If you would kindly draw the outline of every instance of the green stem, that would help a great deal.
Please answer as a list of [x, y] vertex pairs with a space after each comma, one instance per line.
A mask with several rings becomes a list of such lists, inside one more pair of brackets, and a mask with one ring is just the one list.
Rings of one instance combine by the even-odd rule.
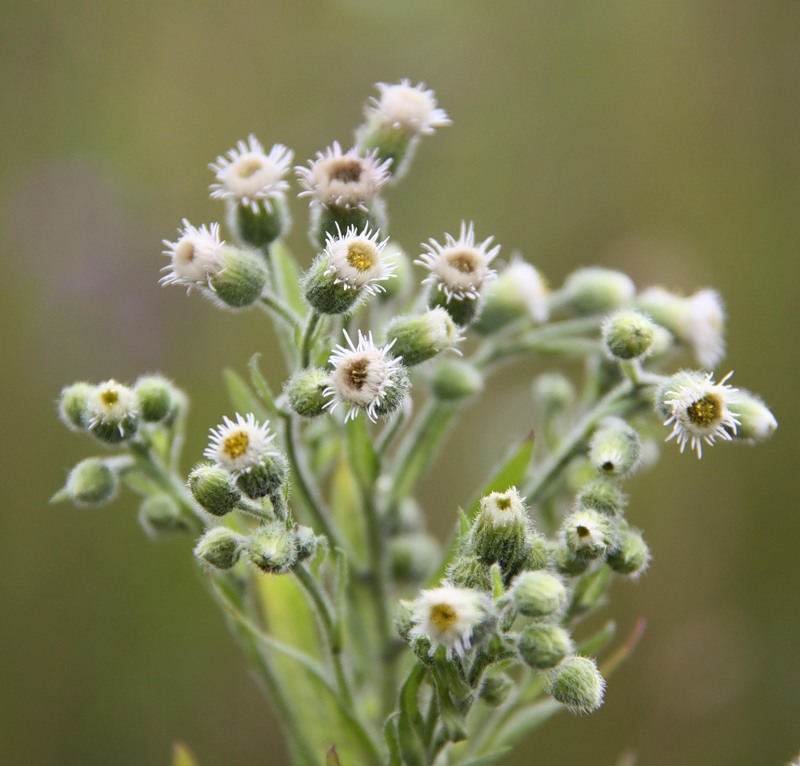
[[268, 309], [271, 313], [282, 321], [288, 329], [293, 330], [296, 325], [301, 321], [300, 317], [286, 304], [275, 296], [266, 294], [261, 297], [261, 304]]
[[322, 317], [319, 312], [312, 310], [308, 318], [302, 339], [301, 352], [301, 368], [305, 368], [309, 366], [310, 362], [314, 335]]

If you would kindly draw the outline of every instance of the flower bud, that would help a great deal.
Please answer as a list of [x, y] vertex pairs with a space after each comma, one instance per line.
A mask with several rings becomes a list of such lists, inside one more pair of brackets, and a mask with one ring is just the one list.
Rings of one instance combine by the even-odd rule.
[[436, 307], [419, 316], [402, 316], [392, 319], [387, 326], [386, 333], [387, 342], [393, 341], [392, 352], [395, 356], [402, 357], [403, 363], [408, 367], [421, 363], [448, 349], [455, 349], [456, 344], [463, 340], [463, 334], [446, 310]]
[[141, 526], [148, 536], [155, 539], [167, 535], [187, 531], [188, 527], [181, 515], [179, 507], [173, 498], [165, 494], [149, 496], [140, 504], [138, 520]]
[[161, 376], [146, 376], [138, 379], [134, 387], [134, 393], [136, 397], [137, 406], [141, 419], [146, 422], [159, 422], [168, 418], [172, 413], [176, 404], [176, 391], [170, 382]]
[[327, 239], [338, 232], [353, 228], [359, 231], [366, 229], [383, 232], [388, 231], [388, 216], [384, 200], [377, 196], [373, 196], [359, 207], [352, 207], [333, 205], [324, 205], [312, 204], [310, 217], [309, 238], [313, 245], [324, 247]]
[[414, 534], [401, 535], [392, 539], [389, 550], [392, 576], [397, 580], [421, 580], [430, 574], [435, 564], [440, 559], [440, 545], [434, 537], [426, 534], [418, 533]]
[[308, 271], [304, 274], [302, 284], [304, 296], [313, 309], [320, 313], [329, 315], [349, 313], [356, 305], [358, 301], [363, 295], [362, 291], [337, 280], [336, 276], [329, 269], [329, 259], [324, 253], [315, 259]]
[[131, 438], [138, 428], [139, 418], [135, 395], [131, 389], [113, 380], [108, 380], [97, 385], [88, 398], [86, 414], [89, 430], [96, 438], [108, 444], [117, 444]]
[[401, 599], [398, 605], [394, 616], [393, 625], [398, 635], [405, 641], [409, 641], [409, 634], [415, 623], [413, 619], [414, 602], [406, 599]]
[[306, 526], [296, 526], [292, 533], [293, 534], [297, 550], [297, 561], [300, 562], [313, 558], [316, 554], [318, 547], [319, 539], [311, 528]]
[[592, 510], [578, 510], [569, 515], [565, 520], [562, 529], [563, 538], [567, 547], [577, 556], [589, 559], [594, 559], [605, 554], [610, 549], [615, 548], [615, 533], [609, 518], [605, 515]]
[[490, 565], [484, 562], [477, 556], [471, 553], [463, 553], [455, 558], [448, 567], [446, 573], [446, 578], [448, 582], [460, 587], [489, 592], [493, 589], [492, 579], [490, 571]]
[[302, 417], [313, 418], [323, 414], [327, 399], [324, 392], [329, 383], [328, 373], [318, 368], [307, 368], [298, 371], [284, 384], [284, 389], [289, 405], [294, 412]]
[[550, 553], [546, 539], [541, 535], [533, 532], [529, 530], [526, 534], [526, 548], [525, 553], [519, 564], [518, 571], [535, 571], [544, 569], [548, 567], [550, 560]]
[[229, 570], [236, 564], [246, 543], [246, 538], [223, 525], [211, 529], [202, 536], [197, 543], [194, 550], [195, 557], [203, 564], [219, 570]]
[[551, 556], [556, 570], [561, 574], [570, 577], [575, 577], [585, 572], [591, 562], [588, 558], [578, 555], [564, 544], [554, 545], [551, 551]]
[[440, 362], [435, 371], [431, 383], [433, 393], [439, 399], [446, 402], [456, 402], [476, 395], [482, 392], [484, 387], [484, 381], [480, 372], [472, 365], [464, 361], [453, 359], [448, 359]]
[[582, 486], [577, 497], [577, 507], [587, 510], [592, 510], [610, 517], [619, 516], [627, 505], [627, 498], [617, 485], [603, 478], [597, 478], [589, 481]]
[[219, 253], [220, 266], [217, 272], [209, 276], [208, 284], [216, 298], [226, 307], [237, 309], [250, 306], [259, 299], [266, 284], [267, 277], [262, 257], [252, 252], [224, 246]]
[[236, 487], [251, 499], [257, 499], [277, 493], [286, 482], [288, 474], [288, 464], [284, 455], [276, 451], [264, 454], [259, 464], [240, 474], [236, 481]]
[[511, 592], [512, 602], [519, 612], [527, 616], [539, 618], [555, 616], [559, 614], [566, 604], [567, 598], [567, 591], [560, 577], [545, 571], [526, 571], [519, 575], [513, 582]]
[[599, 473], [620, 478], [628, 476], [638, 468], [640, 460], [641, 448], [640, 438], [637, 432], [622, 419], [615, 417], [610, 417], [603, 420], [591, 439], [589, 447], [589, 457], [593, 466]]
[[606, 560], [612, 570], [620, 574], [637, 577], [645, 571], [650, 561], [650, 551], [642, 536], [641, 531], [626, 526], [620, 533], [617, 547], [606, 555]]
[[237, 504], [241, 499], [241, 494], [232, 486], [230, 476], [227, 471], [217, 466], [209, 464], [199, 464], [190, 473], [188, 479], [188, 486], [194, 498], [203, 509], [212, 515], [220, 517], [234, 510]]
[[627, 275], [621, 272], [598, 267], [578, 269], [568, 276], [562, 289], [563, 298], [572, 309], [581, 314], [601, 314], [623, 307], [633, 299], [635, 292], [635, 285]]
[[771, 436], [778, 426], [776, 419], [760, 397], [744, 389], [739, 389], [735, 399], [731, 400], [728, 405], [729, 410], [738, 420], [738, 425], [735, 436], [736, 440], [743, 440], [753, 443], [764, 441]]
[[545, 624], [532, 624], [525, 627], [519, 636], [518, 650], [521, 657], [528, 666], [534, 669], [547, 669], [555, 666], [574, 650], [574, 646], [569, 634], [565, 629], [557, 625]]
[[445, 293], [432, 286], [429, 291], [427, 304], [430, 309], [443, 308], [458, 326], [463, 328], [469, 326], [478, 316], [482, 307], [482, 296], [470, 297], [459, 297], [455, 296], [448, 298]]
[[527, 538], [530, 524], [523, 501], [516, 488], [512, 487], [503, 493], [495, 492], [483, 498], [480, 504], [480, 509], [469, 534], [468, 549], [487, 565], [498, 562], [506, 574], [516, 571], [528, 551]]
[[118, 481], [116, 473], [100, 458], [88, 458], [77, 464], [69, 474], [65, 487], [67, 495], [77, 506], [94, 506], [101, 505], [113, 499], [118, 489]]
[[267, 247], [273, 242], [281, 237], [289, 229], [291, 222], [286, 200], [282, 196], [267, 200], [260, 200], [247, 204], [229, 199], [226, 206], [228, 213], [227, 220], [231, 230], [239, 241], [251, 247], [262, 249]]
[[246, 540], [246, 549], [249, 560], [259, 569], [263, 572], [273, 574], [283, 574], [289, 572], [298, 559], [297, 543], [295, 539], [283, 523], [276, 522], [262, 526]]
[[602, 326], [602, 336], [606, 351], [610, 358], [620, 360], [641, 359], [649, 355], [655, 339], [655, 326], [649, 318], [637, 311], [630, 309], [618, 311], [607, 317]]
[[89, 399], [95, 387], [85, 382], [78, 382], [64, 388], [61, 393], [58, 408], [59, 416], [63, 423], [71, 430], [78, 431], [86, 429], [88, 425], [87, 407]]
[[507, 699], [510, 692], [514, 685], [513, 679], [505, 672], [496, 668], [491, 668], [485, 674], [482, 680], [478, 695], [481, 700], [492, 707], [498, 707]]
[[533, 392], [534, 398], [541, 406], [546, 415], [560, 414], [570, 409], [576, 398], [575, 387], [569, 379], [560, 373], [545, 373], [536, 378], [533, 385]]
[[538, 271], [530, 264], [516, 258], [507, 268], [502, 271], [497, 279], [488, 283], [483, 292], [483, 303], [481, 312], [474, 324], [475, 330], [486, 335], [491, 334], [516, 321], [524, 321], [539, 324], [546, 322], [549, 317], [548, 289], [544, 280]]
[[597, 667], [596, 662], [590, 658], [571, 656], [562, 661], [554, 670], [549, 680], [549, 693], [559, 702], [563, 704], [573, 713], [578, 714], [589, 713], [599, 708], [603, 702], [605, 682]]

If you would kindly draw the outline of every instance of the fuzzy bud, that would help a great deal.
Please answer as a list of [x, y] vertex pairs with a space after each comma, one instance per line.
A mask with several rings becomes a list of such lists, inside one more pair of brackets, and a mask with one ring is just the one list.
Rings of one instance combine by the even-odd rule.
[[219, 570], [229, 570], [238, 562], [246, 541], [244, 537], [223, 526], [219, 526], [211, 529], [202, 536], [197, 543], [194, 550], [195, 557], [203, 564]]
[[572, 309], [580, 314], [602, 314], [622, 307], [631, 302], [635, 294], [635, 285], [627, 275], [621, 272], [598, 267], [578, 269], [568, 276], [562, 289], [563, 298]]
[[408, 581], [421, 580], [431, 573], [434, 563], [440, 559], [440, 545], [434, 537], [426, 534], [418, 533], [414, 534], [401, 535], [392, 539], [389, 550], [392, 574], [395, 579]]
[[477, 556], [471, 553], [465, 553], [456, 557], [447, 568], [446, 575], [447, 581], [457, 586], [491, 593], [493, 587], [490, 566], [484, 562]]
[[131, 438], [138, 430], [139, 416], [134, 393], [130, 388], [113, 380], [108, 380], [97, 385], [92, 391], [87, 401], [86, 415], [89, 431], [99, 440], [107, 444], [118, 444]]
[[172, 413], [176, 405], [176, 391], [170, 382], [161, 376], [146, 376], [138, 379], [134, 387], [138, 410], [142, 420], [146, 422], [159, 422], [168, 418]]
[[600, 426], [591, 439], [589, 447], [589, 458], [595, 470], [602, 474], [619, 478], [625, 477], [633, 473], [639, 467], [641, 452], [641, 442], [638, 433], [622, 419], [615, 417], [610, 417], [603, 420]]
[[194, 498], [203, 509], [212, 515], [220, 517], [234, 510], [237, 504], [241, 499], [241, 494], [232, 486], [229, 474], [223, 469], [217, 466], [209, 464], [200, 464], [191, 471], [188, 478], [188, 486]]
[[597, 478], [589, 481], [583, 485], [578, 493], [577, 500], [578, 507], [587, 510], [592, 510], [610, 517], [619, 516], [627, 505], [627, 498], [617, 485], [603, 478]]
[[567, 547], [577, 556], [589, 559], [594, 559], [604, 555], [609, 550], [615, 548], [615, 536], [612, 524], [608, 516], [592, 510], [578, 510], [569, 515], [565, 520], [562, 529], [563, 538]]
[[484, 290], [482, 310], [474, 325], [475, 329], [482, 334], [491, 334], [516, 321], [525, 321], [540, 324], [546, 322], [549, 317], [548, 290], [545, 281], [535, 267], [521, 260], [514, 260], [507, 268], [502, 271], [496, 280], [490, 282]]
[[77, 464], [69, 474], [65, 487], [67, 495], [77, 506], [94, 506], [101, 505], [113, 499], [118, 490], [118, 480], [115, 472], [100, 458], [88, 458]]
[[561, 574], [570, 577], [575, 577], [585, 572], [591, 562], [587, 557], [577, 555], [570, 548], [563, 544], [554, 545], [551, 551], [551, 556], [556, 570]]
[[186, 531], [188, 527], [181, 515], [179, 507], [173, 498], [165, 494], [158, 494], [146, 498], [140, 505], [138, 518], [141, 526], [148, 536], [154, 539], [164, 536]]
[[597, 667], [596, 662], [590, 658], [571, 656], [562, 661], [560, 665], [554, 670], [549, 680], [549, 693], [559, 702], [565, 705], [572, 713], [580, 714], [593, 712], [603, 704], [605, 682]]
[[430, 287], [428, 301], [428, 308], [433, 309], [440, 308], [445, 310], [459, 327], [468, 327], [478, 316], [482, 306], [482, 298], [478, 296], [473, 298], [467, 297], [448, 297], [443, 291]]
[[59, 417], [69, 430], [78, 431], [88, 428], [87, 408], [89, 399], [95, 387], [85, 382], [78, 382], [64, 388], [61, 393], [58, 406]]
[[570, 409], [574, 403], [576, 396], [575, 387], [570, 380], [560, 373], [545, 373], [536, 378], [533, 385], [533, 392], [534, 398], [541, 406], [546, 415], [560, 414]]
[[620, 533], [617, 547], [606, 555], [606, 561], [613, 571], [628, 576], [637, 577], [645, 571], [650, 561], [650, 551], [639, 530], [626, 527]]
[[273, 574], [283, 574], [289, 572], [298, 559], [297, 542], [284, 524], [278, 522], [268, 524], [259, 528], [247, 541], [246, 549], [249, 560], [259, 569], [263, 572]]
[[328, 373], [318, 368], [305, 368], [296, 373], [284, 384], [284, 389], [289, 405], [294, 412], [302, 417], [313, 418], [323, 414], [327, 398], [323, 393], [328, 385], [329, 381]]
[[523, 615], [539, 618], [555, 616], [559, 614], [566, 604], [567, 598], [567, 591], [560, 577], [545, 571], [525, 571], [514, 580], [511, 591], [511, 597], [515, 606]]
[[398, 635], [405, 641], [409, 641], [409, 634], [414, 625], [413, 615], [414, 607], [414, 602], [406, 599], [401, 599], [398, 605], [394, 616], [393, 625]]
[[735, 436], [736, 440], [742, 440], [752, 443], [757, 443], [765, 440], [771, 436], [778, 426], [777, 420], [760, 397], [744, 389], [739, 389], [735, 399], [728, 404], [730, 411], [738, 419], [738, 425]]
[[224, 246], [219, 253], [219, 270], [209, 277], [208, 283], [214, 295], [224, 306], [235, 309], [246, 308], [255, 303], [261, 296], [267, 280], [267, 276], [263, 260], [260, 256], [252, 252]]
[[288, 230], [291, 222], [285, 200], [282, 196], [267, 200], [258, 200], [250, 204], [228, 200], [227, 207], [228, 213], [227, 220], [231, 230], [239, 241], [251, 247], [262, 249], [267, 247]]
[[505, 672], [496, 668], [492, 668], [486, 672], [482, 681], [478, 695], [483, 702], [492, 707], [498, 707], [504, 703], [514, 685], [513, 679]]
[[294, 537], [297, 550], [297, 560], [300, 562], [313, 558], [316, 554], [319, 543], [319, 539], [311, 528], [306, 526], [297, 526], [292, 533]]
[[569, 634], [565, 629], [557, 625], [545, 624], [531, 624], [524, 628], [519, 638], [518, 649], [520, 656], [527, 665], [534, 669], [546, 669], [554, 667], [575, 649]]
[[447, 359], [438, 364], [431, 383], [433, 392], [438, 399], [448, 402], [456, 402], [476, 395], [482, 392], [484, 387], [484, 381], [479, 371], [469, 363], [455, 359]]
[[470, 551], [486, 564], [498, 562], [505, 573], [516, 571], [527, 553], [527, 537], [530, 524], [523, 501], [516, 488], [512, 487], [503, 493], [495, 492], [481, 499], [479, 512], [470, 532], [468, 545]]
[[284, 455], [277, 452], [269, 452], [263, 455], [259, 464], [240, 474], [236, 481], [236, 487], [251, 499], [257, 499], [277, 493], [286, 481], [288, 474], [288, 464]]
[[526, 535], [526, 549], [524, 557], [521, 560], [518, 569], [525, 572], [541, 570], [547, 568], [550, 562], [550, 553], [546, 539], [542, 535], [529, 531]]
[[418, 316], [400, 316], [391, 320], [386, 330], [386, 342], [393, 342], [392, 353], [402, 358], [404, 364], [409, 367], [431, 359], [443, 351], [454, 348], [463, 338], [462, 332], [447, 312], [441, 308], [436, 308]]
[[616, 312], [607, 317], [602, 326], [602, 336], [606, 351], [610, 358], [620, 360], [628, 360], [641, 359], [649, 355], [655, 339], [655, 326], [649, 318], [637, 311], [630, 309]]
[[352, 288], [347, 284], [336, 281], [335, 275], [329, 272], [329, 262], [326, 254], [321, 254], [314, 261], [308, 271], [304, 274], [302, 285], [305, 298], [314, 310], [329, 315], [349, 313], [356, 305], [361, 295], [361, 291]]

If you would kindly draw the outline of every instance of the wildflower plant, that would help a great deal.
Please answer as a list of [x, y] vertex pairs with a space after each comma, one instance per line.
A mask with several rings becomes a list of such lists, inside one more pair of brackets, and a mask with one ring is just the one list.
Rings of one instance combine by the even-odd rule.
[[[724, 315], [720, 298], [712, 289], [685, 298], [658, 286], [640, 291], [626, 273], [600, 268], [579, 268], [554, 289], [522, 255], [502, 262], [501, 246], [467, 220], [407, 252], [390, 233], [383, 189], [407, 176], [420, 139], [451, 123], [430, 89], [405, 81], [380, 85], [347, 152], [336, 141], [297, 171], [300, 197], [310, 200], [308, 268], [303, 273], [286, 245], [292, 151], [277, 143], [268, 150], [252, 134], [212, 162], [211, 196], [225, 203], [229, 233], [223, 241], [220, 224], [182, 224], [176, 240], [165, 240], [162, 285], [183, 287], [224, 309], [263, 311], [275, 323], [285, 366], [270, 358], [271, 377], [283, 376], [283, 391], [272, 391], [254, 355], [247, 375], [227, 374], [232, 410], [209, 430], [207, 446], [189, 445], [190, 472], [182, 467], [188, 396], [165, 377], [150, 374], [128, 385], [115, 381], [73, 383], [62, 391], [58, 411], [64, 424], [113, 450], [78, 462], [54, 499], [92, 506], [110, 502], [122, 485], [141, 496], [140, 521], [149, 536], [187, 535], [211, 592], [281, 717], [292, 761], [297, 764], [421, 766], [495, 763], [527, 732], [561, 709], [588, 714], [602, 705], [608, 676], [635, 642], [635, 634], [612, 654], [613, 622], [593, 634], [585, 632], [585, 617], [604, 607], [613, 580], [640, 577], [652, 558], [642, 532], [629, 521], [624, 481], [653, 463], [654, 433], [697, 452], [719, 442], [760, 442], [776, 429], [776, 420], [762, 400], [711, 371], [723, 356]], [[508, 454], [478, 482], [462, 482], [471, 492], [434, 511], [451, 519], [454, 531], [445, 546], [426, 532], [426, 514], [415, 493], [459, 415], [505, 363], [536, 355], [585, 362], [582, 392], [561, 372], [545, 372], [533, 384], [538, 436], [509, 437]], [[688, 353], [698, 368], [680, 368]]]

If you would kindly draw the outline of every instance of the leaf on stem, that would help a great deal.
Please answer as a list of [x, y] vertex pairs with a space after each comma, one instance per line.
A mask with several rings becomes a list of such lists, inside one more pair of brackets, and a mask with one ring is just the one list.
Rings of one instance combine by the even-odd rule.
[[223, 380], [233, 407], [236, 412], [243, 414], [252, 413], [260, 421], [268, 420], [269, 412], [244, 379], [237, 372], [227, 367], [223, 372]]

